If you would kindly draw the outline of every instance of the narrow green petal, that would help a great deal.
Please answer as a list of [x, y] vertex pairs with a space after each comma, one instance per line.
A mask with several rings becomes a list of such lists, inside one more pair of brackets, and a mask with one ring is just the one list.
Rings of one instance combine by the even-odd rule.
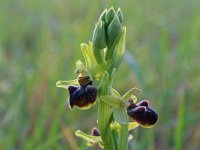
[[75, 133], [75, 135], [87, 141], [88, 142], [97, 143], [102, 142], [102, 140], [100, 136], [95, 136], [89, 135], [79, 130], [78, 129]]
[[115, 108], [113, 112], [114, 119], [122, 125], [127, 125], [128, 123], [126, 117], [127, 119], [127, 116], [126, 109], [121, 107], [119, 108]]
[[119, 97], [121, 97], [121, 96], [117, 91], [117, 89], [116, 91], [113, 87], [111, 91], [112, 95]]
[[110, 126], [112, 130], [117, 130], [115, 131], [119, 132], [121, 128], [120, 124], [116, 121], [114, 121], [114, 122], [110, 124]]
[[128, 98], [132, 98], [134, 101], [134, 103], [137, 99], [137, 97], [133, 94], [136, 94], [141, 91], [141, 90], [137, 88], [133, 88], [127, 92], [122, 96], [122, 100], [126, 101]]
[[78, 81], [76, 78], [75, 80], [63, 81], [60, 80], [56, 83], [56, 87], [61, 88], [68, 89], [68, 86], [71, 85], [79, 85], [78, 82]]

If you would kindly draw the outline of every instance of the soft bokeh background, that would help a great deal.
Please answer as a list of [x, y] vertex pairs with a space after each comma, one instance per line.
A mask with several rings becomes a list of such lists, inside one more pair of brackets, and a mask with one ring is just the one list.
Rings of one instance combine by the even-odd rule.
[[129, 89], [136, 86], [144, 91], [139, 95], [139, 99], [148, 99], [159, 114], [159, 121], [155, 128], [149, 129], [138, 128], [132, 132], [134, 136], [134, 140], [130, 144], [132, 150], [196, 150], [200, 149], [200, 53], [200, 0], [194, 0], [122, 0], [109, 1], [103, 0], [6, 0], [1, 0], [0, 9], [0, 150], [55, 150], [64, 149], [69, 150], [88, 149], [83, 141], [76, 137], [74, 133], [78, 128], [90, 134], [92, 126], [96, 126], [97, 110], [97, 105], [88, 111], [81, 111], [77, 109], [70, 110], [67, 105], [66, 100], [68, 95], [66, 91], [56, 88], [55, 84], [59, 79], [66, 80], [77, 78], [74, 72], [76, 59], [83, 59], [80, 49], [79, 44], [91, 40], [95, 23], [103, 9], [112, 5], [116, 8], [120, 6], [124, 14], [125, 24], [127, 27], [127, 48], [128, 52], [118, 72], [115, 82], [115, 87], [122, 94]]

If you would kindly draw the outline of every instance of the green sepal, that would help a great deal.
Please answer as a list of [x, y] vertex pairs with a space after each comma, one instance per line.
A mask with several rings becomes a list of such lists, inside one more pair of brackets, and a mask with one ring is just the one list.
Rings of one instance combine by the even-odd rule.
[[[140, 125], [138, 123], [134, 121], [135, 122], [129, 122], [125, 124], [128, 125], [128, 131], [132, 130], [138, 127]], [[112, 130], [117, 130], [119, 132], [120, 131], [120, 127], [121, 127], [119, 123], [116, 121], [110, 125]]]
[[57, 80], [56, 87], [61, 88], [68, 89], [68, 86], [71, 85], [77, 85], [78, 87], [79, 83], [78, 85], [78, 81], [76, 78], [75, 80], [63, 81], [59, 80], [58, 82]]
[[106, 69], [107, 71], [107, 65], [104, 63], [100, 63], [102, 64], [96, 64], [95, 67], [90, 70], [90, 72], [92, 76], [94, 79], [95, 80], [99, 80], [102, 76], [105, 71]]
[[75, 133], [76, 136], [79, 137], [88, 142], [95, 143], [103, 142], [102, 141], [101, 136], [95, 136], [89, 135], [79, 130], [78, 129]]
[[79, 74], [80, 73], [87, 75], [88, 75], [87, 70], [84, 64], [81, 60], [78, 60], [76, 63], [76, 69], [75, 73]]
[[119, 123], [116, 121], [114, 121], [114, 122], [110, 124], [110, 126], [112, 130], [117, 130], [115, 131], [119, 132], [121, 127]]
[[92, 44], [93, 43], [89, 42], [89, 45], [88, 45], [84, 43], [83, 42], [80, 46], [85, 60], [86, 68], [90, 70], [90, 69], [94, 68], [96, 64], [96, 60], [93, 54], [93, 49]]
[[128, 148], [128, 118], [126, 110], [126, 108], [124, 108], [120, 107], [122, 108], [117, 108], [113, 113], [113, 115], [116, 120], [117, 121], [118, 121], [121, 126], [119, 134], [119, 138], [118, 149], [120, 150], [125, 149], [127, 150]]
[[126, 109], [122, 107], [118, 108], [115, 108], [113, 111], [113, 115], [114, 119], [122, 125], [127, 125], [128, 123], [126, 117], [127, 119], [127, 116]]
[[116, 91], [113, 87], [111, 90], [111, 94], [114, 96], [121, 97], [121, 96], [117, 91], [117, 89]]
[[111, 90], [111, 87], [110, 83], [109, 76], [108, 72], [104, 72], [103, 76], [102, 77], [101, 84], [100, 82], [100, 86], [101, 90], [100, 88], [101, 95], [106, 95], [110, 94]]
[[104, 95], [106, 96], [101, 96], [100, 99], [107, 104], [113, 107], [118, 108], [122, 105], [121, 97], [119, 97], [111, 95]]

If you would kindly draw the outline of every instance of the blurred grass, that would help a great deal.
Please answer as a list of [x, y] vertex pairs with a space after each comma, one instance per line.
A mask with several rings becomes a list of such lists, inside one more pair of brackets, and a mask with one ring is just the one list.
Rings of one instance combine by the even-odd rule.
[[66, 103], [67, 92], [56, 88], [55, 84], [59, 79], [66, 80], [75, 78], [74, 70], [76, 60], [83, 58], [78, 44], [91, 40], [95, 22], [103, 9], [112, 5], [116, 7], [120, 6], [123, 11], [128, 32], [127, 37], [127, 48], [129, 52], [133, 57], [126, 57], [120, 68], [116, 79], [115, 87], [122, 93], [134, 86], [136, 86], [144, 91], [139, 95], [140, 99], [148, 98], [150, 102], [159, 113], [159, 121], [155, 128], [149, 129], [145, 129], [139, 128], [133, 131], [134, 137], [131, 147], [140, 150], [146, 149], [151, 150], [187, 149], [195, 150], [200, 149], [200, 133], [199, 129], [200, 125], [200, 96], [199, 92], [200, 88], [200, 71], [199, 67], [200, 61], [200, 1], [196, 0], [186, 1], [143, 0], [111, 1], [102, 0], [94, 1], [62, 0], [50, 1], [2, 0], [0, 7], [0, 126], [0, 149], [5, 150], [38, 149], [47, 149], [51, 150], [58, 149], [76, 149], [77, 146], [81, 149], [87, 149], [85, 143], [73, 135], [74, 131], [80, 129], [86, 132], [90, 132], [91, 128], [96, 125], [97, 108], [96, 106], [87, 111], [80, 111], [77, 109], [70, 111]]

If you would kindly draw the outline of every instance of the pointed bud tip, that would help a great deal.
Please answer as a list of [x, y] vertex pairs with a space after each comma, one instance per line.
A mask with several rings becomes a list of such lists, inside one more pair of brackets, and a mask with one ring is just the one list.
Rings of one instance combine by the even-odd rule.
[[105, 16], [106, 27], [107, 26], [108, 26], [113, 19], [116, 14], [116, 13], [113, 7], [111, 7], [107, 12]]
[[100, 16], [99, 20], [101, 20], [105, 22], [105, 17], [107, 13], [107, 9], [105, 9]]
[[121, 23], [122, 25], [123, 20], [123, 16], [122, 12], [120, 8], [118, 8], [117, 13], [119, 20]]

